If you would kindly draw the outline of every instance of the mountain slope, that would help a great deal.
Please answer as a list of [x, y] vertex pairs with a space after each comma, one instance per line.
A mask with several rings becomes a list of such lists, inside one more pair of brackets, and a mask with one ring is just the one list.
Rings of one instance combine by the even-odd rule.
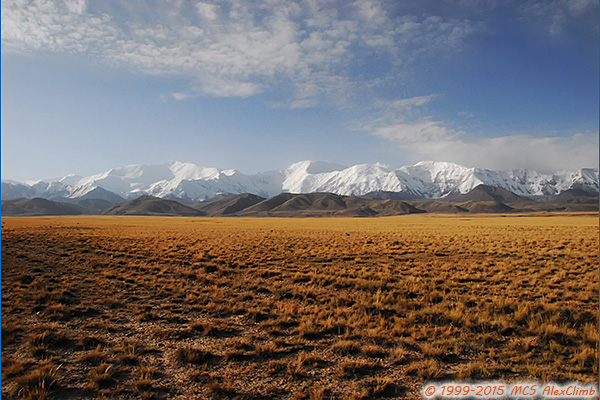
[[4, 179], [1, 183], [1, 200], [9, 200], [23, 198], [31, 198], [35, 197], [36, 193], [35, 189], [30, 186], [26, 184], [21, 183], [7, 180], [5, 182]]
[[86, 214], [94, 215], [99, 214], [113, 206], [115, 203], [104, 199], [89, 198], [85, 199], [79, 200], [74, 203], [76, 205]]
[[298, 194], [283, 193], [236, 212], [237, 216], [284, 216], [288, 217], [301, 216], [309, 217], [332, 216], [372, 216], [397, 215], [424, 212], [409, 204], [394, 200], [374, 200], [351, 196], [344, 196], [328, 193], [320, 193]]
[[28, 199], [24, 198], [8, 200], [3, 200], [1, 206], [1, 212], [2, 216], [32, 216], [55, 215], [78, 215], [83, 214], [82, 210], [75, 205], [57, 202], [45, 199], [39, 198]]
[[519, 211], [501, 202], [497, 201], [467, 201], [467, 202], [455, 204], [456, 206], [467, 210], [472, 213], [509, 213]]
[[584, 190], [577, 188], [573, 188], [562, 192], [551, 199], [551, 201], [556, 202], [573, 202], [582, 203], [580, 202], [589, 203], [598, 203], [598, 193], [592, 193], [588, 190]]
[[114, 204], [123, 202], [126, 200], [120, 196], [101, 187], [95, 187], [95, 188], [87, 192], [83, 195], [75, 198], [78, 200], [88, 200], [92, 199], [99, 200], [104, 200]]
[[460, 203], [461, 202], [475, 201], [479, 202], [484, 201], [489, 202], [516, 203], [532, 201], [524, 197], [519, 196], [501, 187], [497, 187], [480, 184], [465, 194], [455, 193], [448, 194], [445, 199]]
[[222, 216], [235, 214], [260, 202], [265, 200], [265, 198], [252, 194], [245, 193], [234, 196], [229, 196], [212, 201], [203, 202], [193, 205], [194, 208], [211, 216]]
[[104, 215], [133, 215], [156, 216], [200, 216], [207, 215], [203, 212], [181, 204], [175, 201], [162, 199], [152, 196], [144, 195], [132, 200], [122, 203], [116, 205], [103, 212]]

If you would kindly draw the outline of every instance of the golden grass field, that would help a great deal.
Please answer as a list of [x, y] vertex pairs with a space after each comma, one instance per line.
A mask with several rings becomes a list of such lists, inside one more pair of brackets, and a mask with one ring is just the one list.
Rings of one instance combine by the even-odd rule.
[[575, 215], [482, 216], [416, 215], [379, 218], [329, 218], [313, 219], [110, 217], [54, 217], [2, 218], [2, 398], [283, 399], [340, 399], [419, 398], [422, 383], [430, 379], [523, 381], [572, 380], [590, 383], [598, 382], [598, 213]]

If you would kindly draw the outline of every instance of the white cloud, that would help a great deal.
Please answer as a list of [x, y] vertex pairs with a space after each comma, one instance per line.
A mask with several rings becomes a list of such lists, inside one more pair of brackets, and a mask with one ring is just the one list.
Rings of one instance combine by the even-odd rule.
[[558, 170], [570, 170], [586, 167], [598, 168], [599, 150], [598, 133], [577, 133], [569, 136], [539, 137], [528, 135], [510, 135], [498, 137], [467, 139], [467, 134], [450, 128], [442, 122], [434, 121], [430, 118], [423, 118], [416, 121], [378, 127], [372, 130], [371, 134], [391, 141], [412, 158], [411, 161], [430, 160], [441, 160], [453, 162], [463, 165], [492, 169], [530, 168], [542, 172], [554, 172]]
[[413, 147], [413, 151], [417, 152], [427, 159], [443, 159], [456, 162], [463, 165], [480, 167], [492, 169], [529, 168], [544, 172], [554, 172], [558, 170], [571, 170], [586, 167], [598, 167], [599, 151], [598, 134], [585, 134], [579, 133], [564, 137], [536, 137], [528, 135], [516, 135], [481, 139], [470, 142], [457, 140], [423, 143]]
[[436, 94], [431, 94], [433, 95], [419, 96], [409, 98], [396, 100], [390, 103], [390, 106], [396, 108], [402, 108], [409, 109], [413, 107], [421, 106], [432, 101], [439, 96]]
[[428, 143], [436, 141], [449, 141], [461, 134], [447, 127], [441, 122], [434, 121], [429, 117], [420, 119], [416, 121], [402, 123], [398, 123], [393, 125], [378, 127], [371, 134], [390, 140], [395, 141], [402, 145]]
[[397, 140], [414, 141], [416, 136], [438, 135], [440, 131], [447, 129], [429, 117], [423, 115], [423, 110], [427, 104], [439, 97], [438, 93], [394, 100], [379, 100], [374, 102], [367, 117], [360, 121], [355, 125], [356, 129], [369, 132], [374, 135], [392, 140]]
[[572, 133], [559, 136], [506, 135], [506, 136], [477, 138], [442, 121], [435, 120], [430, 116], [423, 116], [423, 108], [438, 95], [427, 95], [387, 102], [380, 101], [377, 105], [379, 111], [371, 120], [364, 122], [359, 128], [377, 137], [382, 138], [396, 146], [401, 154], [405, 157], [404, 162], [415, 162], [423, 160], [440, 160], [452, 162], [467, 166], [501, 170], [517, 168], [529, 168], [544, 172], [555, 172], [559, 170], [570, 170], [586, 167], [598, 168], [599, 150], [599, 132]]
[[547, 28], [548, 35], [555, 36], [561, 35], [569, 25], [578, 30], [591, 28], [595, 30], [597, 35], [598, 27], [598, 0], [555, 0], [551, 1], [529, 0], [519, 5], [520, 11], [526, 20], [530, 20], [534, 24], [541, 24]]
[[389, 22], [386, 11], [382, 7], [379, 1], [372, 0], [359, 0], [352, 3], [358, 10], [359, 16], [373, 24], [377, 25], [386, 24]]
[[472, 112], [468, 111], [459, 111], [457, 114], [458, 117], [465, 118], [472, 118], [476, 117], [476, 114]]
[[217, 78], [213, 78], [202, 83], [203, 92], [212, 95], [219, 97], [248, 97], [260, 93], [262, 90], [260, 86], [251, 82], [235, 81], [233, 80], [229, 81]]
[[219, 6], [214, 4], [209, 4], [201, 2], [197, 2], [195, 6], [199, 15], [202, 17], [207, 18], [210, 20], [213, 20], [217, 18], [218, 14]]
[[65, 4], [69, 12], [76, 14], [82, 14], [85, 12], [86, 8], [86, 1], [84, 0], [65, 0]]
[[178, 101], [184, 100], [192, 96], [189, 95], [191, 94], [186, 93], [177, 92], [173, 93], [170, 95], [176, 100], [180, 100]]
[[570, 12], [575, 15], [581, 15], [590, 10], [593, 10], [594, 7], [598, 7], [598, 0], [570, 0], [566, 4]]
[[[148, 74], [184, 76], [188, 78], [192, 89], [208, 95], [245, 97], [283, 87], [292, 94], [287, 105], [298, 107], [313, 106], [324, 96], [338, 100], [367, 86], [369, 82], [355, 81], [350, 72], [353, 63], [360, 63], [371, 54], [378, 54], [379, 60], [408, 68], [415, 59], [424, 55], [432, 55], [458, 47], [472, 29], [468, 20], [446, 20], [440, 17], [407, 15], [391, 18], [383, 2], [376, 0], [362, 1], [351, 4], [343, 2], [304, 0], [297, 1], [271, 0], [263, 2], [209, 1], [190, 3], [183, 1], [164, 3], [151, 7], [143, 2], [128, 1], [86, 4], [85, 0], [69, 0], [64, 2], [39, 0], [2, 0], [2, 52], [30, 53], [36, 51], [65, 52], [85, 55], [110, 65], [116, 65]], [[391, 79], [391, 76], [374, 76], [368, 79]], [[358, 47], [362, 53], [354, 54]]]
[[561, 14], [557, 14], [552, 17], [552, 21], [551, 25], [549, 29], [549, 33], [552, 35], [558, 35], [562, 33], [563, 32], [563, 28], [566, 21], [566, 17]]
[[291, 103], [290, 108], [293, 109], [302, 109], [311, 108], [316, 106], [316, 101], [313, 99], [299, 99], [301, 100], [296, 100]]

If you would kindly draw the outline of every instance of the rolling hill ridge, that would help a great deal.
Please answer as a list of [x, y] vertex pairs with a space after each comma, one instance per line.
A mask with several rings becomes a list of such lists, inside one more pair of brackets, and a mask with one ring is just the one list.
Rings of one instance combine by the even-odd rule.
[[504, 189], [481, 185], [465, 194], [457, 194], [444, 199], [431, 199], [399, 200], [388, 194], [377, 193], [376, 198], [369, 196], [346, 196], [330, 193], [311, 193], [303, 194], [283, 193], [267, 198], [248, 193], [236, 195], [228, 194], [219, 195], [210, 200], [185, 205], [174, 200], [145, 195], [115, 204], [105, 199], [86, 199], [68, 202], [60, 202], [40, 198], [7, 200], [2, 200], [2, 216], [64, 215], [97, 214], [116, 215], [239, 217], [325, 217], [338, 216], [361, 217], [401, 215], [419, 213], [520, 213], [542, 211], [552, 212], [567, 211], [598, 211], [598, 197], [588, 192], [575, 189], [566, 191], [558, 195], [535, 198], [522, 197]]

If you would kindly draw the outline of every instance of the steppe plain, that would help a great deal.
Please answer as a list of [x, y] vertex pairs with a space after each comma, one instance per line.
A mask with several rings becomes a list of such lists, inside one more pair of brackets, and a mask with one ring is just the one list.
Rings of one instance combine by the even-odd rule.
[[519, 215], [448, 215], [422, 214], [375, 218], [244, 218], [122, 217], [103, 216], [2, 218], [2, 398], [58, 399], [99, 398], [312, 399], [418, 398], [425, 380], [576, 381], [598, 383], [598, 213], [546, 214]]

